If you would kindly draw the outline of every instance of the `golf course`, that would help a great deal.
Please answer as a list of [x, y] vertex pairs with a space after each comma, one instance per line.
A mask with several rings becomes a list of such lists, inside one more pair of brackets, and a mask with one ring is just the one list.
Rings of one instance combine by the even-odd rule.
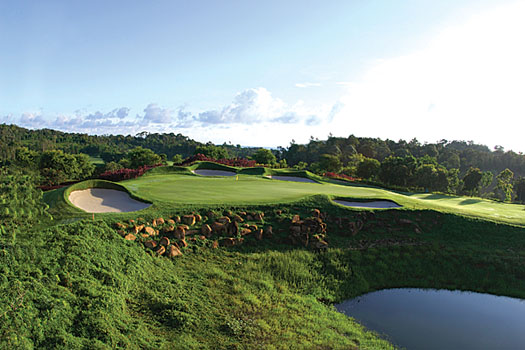
[[[6, 300], [16, 300], [8, 323], [3, 324], [1, 346], [12, 348], [111, 349], [393, 349], [397, 347], [384, 336], [368, 329], [335, 309], [334, 304], [374, 291], [392, 288], [429, 288], [468, 291], [525, 298], [525, 206], [470, 197], [439, 194], [399, 192], [353, 182], [329, 179], [303, 170], [229, 167], [209, 162], [197, 162], [193, 165], [157, 167], [136, 178], [118, 182], [90, 180], [45, 192], [43, 198], [53, 219], [42, 218], [38, 224], [13, 236], [9, 252], [1, 257], [3, 266], [9, 266], [9, 273], [19, 276], [16, 283], [6, 279]], [[54, 323], [40, 311], [44, 305], [49, 305]]]

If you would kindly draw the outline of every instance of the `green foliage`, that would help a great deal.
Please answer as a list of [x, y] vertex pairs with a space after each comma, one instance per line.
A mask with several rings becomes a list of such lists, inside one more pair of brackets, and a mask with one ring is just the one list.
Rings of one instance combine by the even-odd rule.
[[172, 158], [172, 160], [174, 164], [178, 164], [182, 163], [183, 159], [182, 155], [178, 154], [175, 154]]
[[129, 168], [134, 169], [138, 168], [142, 166], [159, 164], [162, 162], [162, 158], [150, 149], [139, 146], [134, 148], [127, 153], [125, 158], [129, 161]]
[[523, 177], [519, 177], [515, 180], [514, 185], [514, 187], [517, 201], [522, 202], [520, 203], [525, 203], [525, 178]]
[[471, 167], [467, 172], [463, 179], [463, 190], [465, 193], [473, 195], [479, 191], [479, 187], [483, 174], [479, 168], [473, 168]]
[[221, 146], [217, 146], [211, 143], [207, 143], [206, 145], [202, 145], [195, 148], [194, 154], [202, 154], [210, 158], [217, 159], [225, 159], [229, 158], [229, 154], [227, 149]]
[[78, 180], [88, 178], [91, 176], [95, 168], [86, 154], [69, 154], [59, 150], [50, 150], [42, 153], [40, 157], [39, 166], [40, 172], [43, 177], [46, 184], [55, 185], [68, 180]]
[[365, 158], [360, 162], [358, 163], [356, 171], [356, 175], [361, 178], [366, 179], [372, 179], [376, 178], [379, 174], [381, 167], [381, 165], [379, 161], [375, 159], [371, 158]]
[[106, 163], [104, 167], [104, 171], [111, 172], [122, 169], [123, 168], [121, 164], [120, 164], [116, 162], [113, 161]]
[[496, 178], [498, 183], [496, 188], [500, 190], [503, 194], [502, 199], [505, 201], [510, 201], [512, 200], [513, 190], [513, 186], [512, 182], [514, 175], [512, 171], [507, 168], [507, 169], [503, 170], [500, 174], [498, 174]]
[[251, 158], [257, 162], [259, 164], [263, 164], [272, 165], [276, 163], [276, 158], [272, 151], [268, 149], [261, 148], [255, 152]]
[[339, 158], [338, 156], [330, 154], [322, 154], [319, 160], [319, 171], [322, 172], [331, 172], [338, 173], [341, 171], [342, 167], [342, 163]]

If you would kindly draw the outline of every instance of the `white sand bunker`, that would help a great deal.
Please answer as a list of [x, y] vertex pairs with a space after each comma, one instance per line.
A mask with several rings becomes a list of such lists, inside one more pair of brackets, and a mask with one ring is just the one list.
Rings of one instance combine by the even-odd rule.
[[345, 206], [361, 208], [378, 208], [383, 209], [392, 208], [396, 208], [403, 207], [392, 201], [381, 200], [377, 201], [361, 202], [356, 202], [340, 200], [335, 200], [333, 201], [337, 203]]
[[93, 213], [122, 212], [128, 212], [140, 210], [149, 207], [151, 204], [138, 201], [130, 197], [128, 193], [118, 190], [98, 188], [92, 188], [90, 189], [74, 191], [69, 195], [69, 200], [72, 204], [81, 209], [88, 212]]
[[312, 180], [308, 178], [299, 177], [291, 176], [268, 176], [268, 178], [275, 179], [275, 180], [288, 181], [300, 182], [311, 183], [319, 183], [316, 181]]
[[191, 172], [193, 172], [193, 173], [204, 176], [235, 176], [238, 175], [234, 172], [217, 170], [203, 169], [198, 169]]

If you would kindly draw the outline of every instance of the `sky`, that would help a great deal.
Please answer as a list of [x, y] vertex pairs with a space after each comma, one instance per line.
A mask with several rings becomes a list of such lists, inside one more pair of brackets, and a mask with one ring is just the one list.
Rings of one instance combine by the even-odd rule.
[[0, 0], [0, 123], [15, 124], [30, 128], [47, 128], [92, 134], [134, 134], [144, 131], [183, 134], [202, 142], [226, 143], [265, 147], [288, 146], [291, 141], [306, 143], [311, 137], [325, 139], [330, 134], [343, 137], [350, 135], [435, 142], [439, 140], [463, 140], [525, 152], [525, 20], [525, 0], [498, 0], [312, 1], [308, 0], [224, 1], [97, 1], [52, 1]]

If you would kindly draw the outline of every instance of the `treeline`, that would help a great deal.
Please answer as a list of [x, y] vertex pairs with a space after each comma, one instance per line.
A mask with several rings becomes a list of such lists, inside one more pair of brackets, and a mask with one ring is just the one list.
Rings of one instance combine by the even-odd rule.
[[[40, 183], [50, 185], [97, 176], [104, 172], [108, 173], [172, 162], [179, 165], [189, 157], [200, 154], [213, 159], [248, 159], [271, 167], [306, 169], [318, 174], [330, 173], [396, 189], [476, 195], [502, 200], [525, 201], [525, 155], [505, 150], [499, 146], [491, 151], [487, 146], [464, 141], [452, 141], [442, 140], [436, 143], [421, 143], [416, 138], [408, 142], [403, 140], [395, 141], [376, 138], [362, 138], [351, 135], [346, 138], [329, 136], [326, 140], [312, 139], [306, 144], [298, 144], [292, 141], [289, 147], [272, 150], [261, 148], [247, 148], [232, 144], [215, 145], [210, 142], [203, 144], [180, 134], [163, 134], [142, 132], [134, 136], [112, 135], [98, 136], [74, 133], [66, 133], [49, 129], [29, 130], [13, 125], [1, 124], [0, 129], [0, 165], [29, 169], [39, 175]], [[95, 167], [88, 156], [101, 158], [104, 162]]]

